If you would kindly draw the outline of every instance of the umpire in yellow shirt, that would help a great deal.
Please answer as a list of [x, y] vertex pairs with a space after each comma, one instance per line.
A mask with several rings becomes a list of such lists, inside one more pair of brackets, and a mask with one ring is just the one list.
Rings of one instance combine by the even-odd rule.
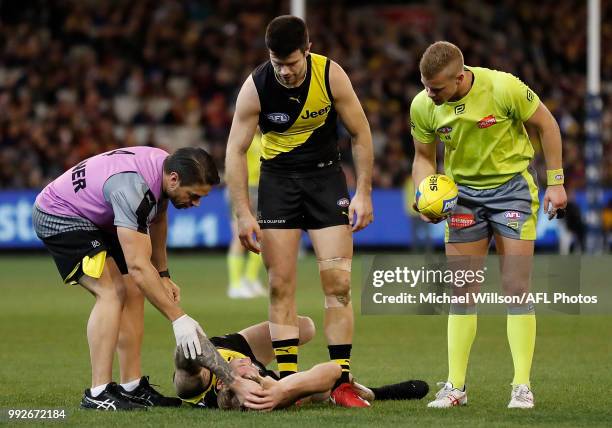
[[[239, 237], [234, 210], [230, 202], [232, 238], [228, 249], [227, 260], [229, 284], [228, 289], [228, 297], [235, 299], [248, 299], [267, 295], [267, 291], [262, 285], [259, 279], [259, 273], [263, 264], [261, 255], [251, 251], [245, 256], [245, 249], [242, 245]], [[258, 187], [260, 175], [261, 133], [257, 131], [246, 154], [248, 195], [250, 207], [253, 212], [257, 211], [258, 195]]]
[[[536, 223], [539, 204], [535, 173], [529, 166], [534, 154], [527, 130], [540, 138], [547, 167], [547, 187], [544, 199], [544, 210], [551, 218], [566, 207], [567, 197], [563, 186], [562, 147], [559, 127], [552, 115], [531, 89], [512, 74], [484, 68], [465, 66], [461, 50], [450, 42], [440, 41], [429, 46], [420, 60], [421, 81], [425, 89], [413, 99], [410, 110], [411, 130], [415, 146], [413, 177], [415, 184], [436, 171], [436, 142], [441, 141], [445, 146], [445, 171], [458, 185], [459, 197], [456, 209], [446, 221], [446, 256], [466, 256], [471, 269], [483, 263], [493, 236], [501, 259], [502, 286], [506, 295], [520, 296], [528, 292], [536, 232]], [[476, 333], [477, 321], [475, 302], [469, 301], [464, 305], [451, 305], [448, 321], [449, 378], [428, 407], [445, 408], [467, 404], [465, 380], [470, 349]], [[535, 312], [532, 304], [508, 306], [507, 333], [514, 364], [514, 376], [509, 408], [531, 408], [534, 404], [530, 383], [530, 373], [536, 334]], [[455, 293], [466, 292], [456, 288]]]

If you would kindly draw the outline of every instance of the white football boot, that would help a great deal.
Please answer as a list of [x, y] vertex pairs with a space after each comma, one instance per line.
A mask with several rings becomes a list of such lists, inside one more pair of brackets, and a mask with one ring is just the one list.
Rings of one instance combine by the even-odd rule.
[[268, 296], [268, 292], [267, 288], [265, 288], [259, 280], [252, 281], [245, 278], [243, 281], [244, 286], [245, 286], [250, 290], [254, 297], [261, 297]]
[[244, 281], [240, 281], [240, 284], [234, 284], [230, 285], [227, 292], [229, 298], [234, 299], [250, 299], [256, 297], [256, 296], [248, 285]]
[[467, 396], [464, 385], [463, 391], [453, 387], [453, 383], [447, 382], [438, 382], [437, 385], [439, 386], [443, 385], [442, 389], [437, 392], [434, 400], [428, 403], [428, 408], [448, 408], [456, 406], [467, 405]]
[[521, 408], [525, 409], [534, 407], [534, 400], [533, 393], [527, 385], [523, 384], [519, 384], [512, 387], [511, 398], [507, 408]]

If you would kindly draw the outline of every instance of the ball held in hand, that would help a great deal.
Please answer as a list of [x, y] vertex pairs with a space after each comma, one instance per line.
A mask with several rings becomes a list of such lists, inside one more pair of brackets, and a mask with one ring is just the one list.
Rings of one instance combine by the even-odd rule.
[[434, 174], [423, 179], [419, 185], [416, 194], [416, 200], [417, 208], [420, 213], [433, 220], [437, 220], [445, 217], [451, 214], [456, 205], [458, 196], [458, 188], [452, 179], [445, 175], [439, 174]]

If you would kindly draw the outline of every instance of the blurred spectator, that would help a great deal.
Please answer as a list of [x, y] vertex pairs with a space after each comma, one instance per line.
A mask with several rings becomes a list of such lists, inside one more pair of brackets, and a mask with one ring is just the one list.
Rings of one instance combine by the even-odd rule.
[[[119, 0], [113, 2], [68, 0], [0, 2], [0, 188], [39, 188], [81, 159], [106, 150], [128, 145], [158, 145], [169, 150], [186, 145], [204, 145], [222, 167], [236, 94], [249, 71], [268, 57], [263, 40], [266, 23], [274, 16], [289, 12], [289, 1]], [[408, 124], [410, 99], [421, 89], [417, 60], [428, 44], [437, 39], [447, 39], [461, 46], [468, 65], [487, 66], [517, 74], [536, 91], [558, 119], [564, 139], [566, 175], [578, 188], [584, 185], [583, 139], [586, 42], [586, 2], [542, 2], [536, 7], [528, 0], [416, 2], [410, 5], [390, 3], [387, 7], [375, 1], [335, 1], [309, 0], [307, 16], [314, 52], [325, 54], [345, 66], [370, 121], [376, 154], [374, 185], [378, 187], [401, 187], [409, 171], [413, 153]], [[604, 100], [604, 166], [606, 185], [612, 184], [612, 55], [603, 55], [602, 60]], [[602, 2], [602, 47], [612, 46], [612, 2]], [[340, 146], [350, 183], [352, 172], [348, 133], [340, 128]], [[544, 165], [540, 155], [535, 162], [543, 178]]]
[[567, 255], [571, 253], [581, 253], [585, 251], [586, 231], [586, 227], [583, 221], [580, 207], [575, 199], [575, 191], [571, 186], [568, 190], [568, 200], [565, 217], [559, 220], [559, 253], [562, 255]]
[[607, 204], [604, 208], [602, 215], [602, 221], [604, 236], [605, 247], [608, 251], [612, 251], [612, 199], [610, 199]]

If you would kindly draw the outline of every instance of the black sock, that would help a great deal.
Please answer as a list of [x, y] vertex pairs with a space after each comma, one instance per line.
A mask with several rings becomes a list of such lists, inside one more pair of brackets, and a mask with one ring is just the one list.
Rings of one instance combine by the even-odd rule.
[[429, 392], [429, 387], [426, 382], [418, 380], [413, 380], [395, 384], [382, 386], [377, 388], [373, 387], [369, 387], [374, 393], [376, 400], [396, 400], [419, 399], [423, 398]]
[[278, 366], [280, 378], [283, 378], [297, 372], [298, 370], [298, 348], [299, 338], [294, 339], [274, 340], [272, 343]]
[[350, 359], [352, 347], [352, 344], [345, 344], [343, 345], [329, 345], [328, 347], [330, 359], [340, 365], [342, 369], [342, 373], [341, 376], [335, 384], [334, 388], [343, 383], [349, 383], [350, 365]]

